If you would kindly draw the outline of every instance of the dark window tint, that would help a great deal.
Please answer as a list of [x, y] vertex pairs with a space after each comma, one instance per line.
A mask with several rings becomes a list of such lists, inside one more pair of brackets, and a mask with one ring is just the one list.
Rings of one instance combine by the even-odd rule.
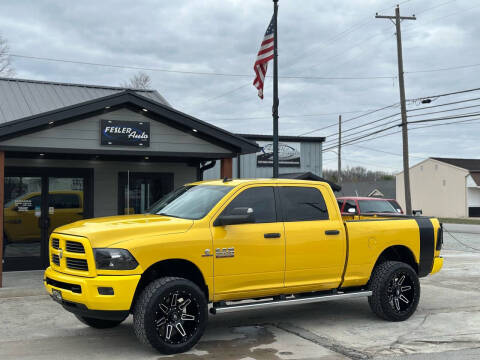
[[401, 206], [399, 205], [397, 201], [393, 200], [388, 200], [389, 203], [398, 211], [396, 212], [403, 213]]
[[41, 199], [40, 195], [36, 195], [27, 200], [28, 206], [28, 210], [35, 210], [36, 208], [40, 208], [41, 204]]
[[50, 207], [54, 207], [56, 209], [63, 209], [80, 208], [80, 203], [78, 195], [74, 194], [50, 194], [49, 201], [49, 205]]
[[343, 202], [345, 201], [341, 200], [337, 200], [338, 205], [340, 210], [342, 210]]
[[248, 207], [253, 209], [256, 223], [267, 223], [276, 222], [276, 216], [274, 194], [273, 187], [257, 187], [251, 188], [245, 190], [236, 197], [226, 208], [222, 214], [229, 215], [233, 209], [241, 207]]
[[349, 211], [349, 209], [354, 209], [356, 213], [357, 210], [356, 205], [356, 204], [354, 200], [347, 200], [343, 211], [344, 213], [348, 213]]
[[396, 211], [393, 207], [388, 201], [382, 200], [360, 200], [358, 201], [359, 205], [361, 214], [366, 213], [396, 213]]
[[329, 218], [327, 208], [323, 197], [321, 193], [318, 189], [310, 187], [280, 187], [281, 202], [283, 210], [285, 221], [299, 221], [324, 220]]

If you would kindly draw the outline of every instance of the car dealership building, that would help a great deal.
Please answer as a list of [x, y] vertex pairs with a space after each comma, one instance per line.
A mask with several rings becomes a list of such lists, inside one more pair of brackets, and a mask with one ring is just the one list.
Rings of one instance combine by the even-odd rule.
[[[251, 177], [268, 176], [272, 172], [268, 147], [253, 136], [240, 136], [176, 110], [156, 91], [0, 78], [0, 206], [3, 218], [2, 226], [3, 238], [3, 270], [24, 270], [44, 268], [48, 263], [48, 236], [55, 227], [84, 218], [145, 212], [155, 201], [168, 192], [188, 182], [203, 179], [204, 172], [210, 170], [208, 178], [238, 176], [238, 166], [231, 159], [238, 158], [250, 161], [250, 168], [257, 167], [262, 171], [247, 173]], [[321, 138], [289, 138], [284, 147], [285, 161], [282, 167], [292, 172], [309, 171], [321, 176]]]

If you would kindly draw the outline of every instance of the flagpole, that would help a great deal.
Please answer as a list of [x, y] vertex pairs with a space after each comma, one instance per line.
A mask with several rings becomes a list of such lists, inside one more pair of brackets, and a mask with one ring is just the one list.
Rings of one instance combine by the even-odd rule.
[[278, 43], [277, 24], [278, 14], [278, 0], [273, 0], [274, 6], [274, 53], [273, 88], [273, 106], [272, 110], [273, 120], [273, 177], [277, 178], [279, 174], [279, 154], [278, 121], [279, 116], [278, 115], [279, 100], [278, 95], [278, 51], [277, 47]]

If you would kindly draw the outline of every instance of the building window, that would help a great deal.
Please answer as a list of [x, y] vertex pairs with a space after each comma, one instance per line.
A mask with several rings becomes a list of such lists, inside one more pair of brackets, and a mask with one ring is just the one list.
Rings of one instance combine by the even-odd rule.
[[435, 164], [435, 170], [438, 170], [438, 164]]
[[444, 187], [445, 185], [446, 187], [446, 180], [445, 179], [442, 181]]
[[421, 165], [420, 170], [423, 171], [423, 165]]

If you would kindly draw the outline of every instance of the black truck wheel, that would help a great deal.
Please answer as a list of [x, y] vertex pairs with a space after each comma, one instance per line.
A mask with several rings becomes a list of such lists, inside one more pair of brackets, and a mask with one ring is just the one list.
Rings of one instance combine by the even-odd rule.
[[420, 296], [420, 285], [418, 276], [413, 268], [409, 265], [405, 263], [394, 261], [387, 261], [380, 264], [374, 269], [370, 283], [370, 288], [373, 293], [368, 299], [369, 304], [373, 312], [381, 318], [391, 321], [403, 321], [409, 318], [415, 311], [418, 305]]
[[207, 301], [204, 294], [197, 285], [186, 279], [174, 277], [165, 277], [156, 280], [149, 284], [140, 295], [136, 303], [133, 314], [135, 334], [142, 343], [150, 345], [164, 354], [173, 354], [187, 351], [197, 343], [205, 330], [208, 317], [207, 306]]
[[75, 314], [78, 320], [85, 324], [91, 327], [99, 329], [103, 329], [112, 328], [117, 326], [123, 322], [126, 318], [126, 316], [124, 319], [120, 320], [111, 320], [92, 318], [79, 315]]

